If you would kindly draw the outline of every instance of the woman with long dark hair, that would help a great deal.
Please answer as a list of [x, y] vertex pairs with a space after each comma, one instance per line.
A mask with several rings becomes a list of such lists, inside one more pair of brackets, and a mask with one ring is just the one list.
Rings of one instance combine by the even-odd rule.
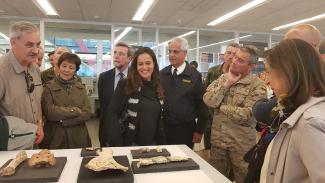
[[103, 130], [106, 146], [119, 146], [142, 145], [148, 145], [165, 144], [165, 138], [163, 130], [163, 126], [161, 118], [163, 110], [163, 98], [164, 100], [163, 90], [160, 83], [159, 68], [155, 54], [150, 48], [141, 48], [136, 51], [131, 65], [127, 79], [119, 82], [111, 101], [106, 114], [104, 114], [104, 121]]

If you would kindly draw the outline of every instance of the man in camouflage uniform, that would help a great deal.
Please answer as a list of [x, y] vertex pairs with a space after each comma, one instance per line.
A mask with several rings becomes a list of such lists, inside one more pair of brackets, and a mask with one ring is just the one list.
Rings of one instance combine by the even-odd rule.
[[255, 121], [252, 117], [252, 105], [258, 100], [266, 97], [266, 88], [262, 81], [250, 73], [256, 65], [258, 58], [258, 51], [256, 47], [252, 46], [244, 46], [239, 48], [231, 63], [228, 73], [222, 75], [207, 88], [207, 91], [204, 95], [203, 100], [209, 107], [214, 108], [214, 114], [211, 135], [211, 163], [216, 169], [229, 178], [229, 174], [232, 169], [237, 183], [242, 183], [246, 175], [248, 165], [243, 159], [244, 154], [255, 144]]
[[[224, 73], [228, 72], [230, 65], [232, 61], [233, 57], [238, 49], [239, 48], [239, 44], [235, 43], [232, 43], [228, 45], [224, 54], [224, 63], [211, 67], [208, 71], [207, 76], [205, 80], [206, 87], [208, 87], [211, 83], [217, 79]], [[211, 134], [211, 127], [213, 116], [213, 110], [210, 110], [209, 116], [209, 120], [208, 120], [206, 129], [204, 135], [204, 141], [205, 149], [211, 149], [211, 144], [210, 140]]]

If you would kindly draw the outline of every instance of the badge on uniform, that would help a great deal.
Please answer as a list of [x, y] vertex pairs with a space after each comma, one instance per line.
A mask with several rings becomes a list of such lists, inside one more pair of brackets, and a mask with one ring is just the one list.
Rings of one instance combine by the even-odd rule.
[[183, 79], [182, 80], [183, 83], [188, 83], [188, 84], [193, 82], [191, 80]]

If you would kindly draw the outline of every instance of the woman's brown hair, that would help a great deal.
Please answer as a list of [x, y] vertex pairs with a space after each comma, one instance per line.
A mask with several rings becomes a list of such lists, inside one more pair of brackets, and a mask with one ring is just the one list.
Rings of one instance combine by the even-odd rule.
[[69, 62], [70, 63], [75, 64], [76, 68], [76, 73], [79, 69], [81, 64], [81, 60], [79, 56], [75, 54], [67, 52], [65, 53], [64, 53], [59, 57], [58, 64], [59, 68], [61, 64], [65, 61]]
[[288, 90], [288, 94], [280, 102], [288, 109], [294, 110], [301, 105], [307, 102], [311, 96], [318, 97], [325, 96], [325, 63], [322, 59], [319, 54], [311, 45], [306, 42], [302, 40], [296, 39], [287, 39], [282, 41], [276, 46], [265, 53], [265, 59], [271, 68], [283, 74], [287, 79], [289, 83]]
[[160, 82], [159, 67], [156, 57], [156, 56], [152, 49], [146, 47], [142, 47], [137, 50], [134, 55], [133, 60], [131, 64], [127, 78], [127, 82], [125, 87], [126, 91], [126, 94], [129, 95], [138, 92], [139, 87], [143, 87], [143, 82], [137, 70], [137, 63], [139, 55], [143, 54], [147, 54], [152, 58], [154, 65], [154, 67], [153, 72], [151, 76], [151, 80], [153, 84], [153, 87], [159, 99], [163, 99], [164, 97], [163, 93], [163, 89]]

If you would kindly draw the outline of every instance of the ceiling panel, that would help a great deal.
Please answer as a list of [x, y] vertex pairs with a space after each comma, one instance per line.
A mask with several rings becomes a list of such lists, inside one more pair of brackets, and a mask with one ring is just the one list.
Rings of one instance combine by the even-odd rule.
[[[282, 33], [286, 31], [271, 31], [271, 28], [303, 18], [314, 16], [325, 12], [325, 0], [270, 0], [262, 5], [248, 12], [242, 14], [228, 21], [213, 27], [205, 25], [218, 17], [243, 5], [251, 0], [159, 0], [144, 21], [136, 24], [163, 26], [190, 27], [216, 29], [261, 32], [265, 32]], [[132, 18], [142, 0], [50, 0], [59, 13], [60, 17], [52, 17], [44, 15], [31, 0], [1, 0], [1, 9], [5, 11], [0, 13], [0, 18], [4, 16], [36, 17], [68, 20], [87, 21], [92, 21], [108, 23], [133, 23]], [[311, 23], [317, 26], [325, 36], [325, 18]]]

